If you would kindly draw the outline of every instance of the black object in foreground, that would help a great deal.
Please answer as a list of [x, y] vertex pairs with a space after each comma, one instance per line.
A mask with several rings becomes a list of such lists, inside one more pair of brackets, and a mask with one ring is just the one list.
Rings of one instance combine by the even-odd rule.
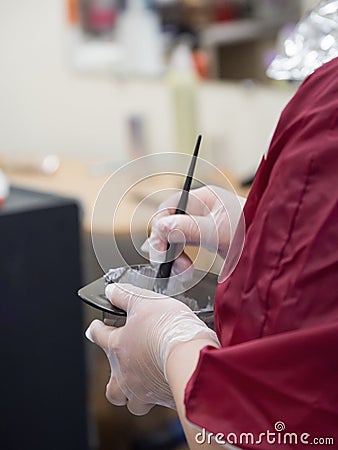
[[[165, 262], [160, 265], [158, 271], [157, 276], [157, 280], [154, 285], [154, 290], [158, 292], [162, 292], [166, 289], [171, 272], [172, 266], [174, 262], [176, 256], [176, 252], [177, 246], [168, 242], [167, 247]], [[185, 214], [185, 210], [187, 205], [189, 193], [191, 187], [192, 181], [202, 137], [200, 134], [197, 139], [197, 140], [192, 158], [186, 179], [183, 187], [181, 196], [175, 212], [174, 214]]]

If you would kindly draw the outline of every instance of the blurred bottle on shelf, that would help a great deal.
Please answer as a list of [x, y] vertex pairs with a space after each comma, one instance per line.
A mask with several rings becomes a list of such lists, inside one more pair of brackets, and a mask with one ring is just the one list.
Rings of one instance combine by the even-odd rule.
[[113, 34], [117, 19], [118, 15], [117, 4], [115, 0], [82, 0], [83, 20], [83, 27], [86, 32], [98, 36], [106, 36], [111, 37]]
[[129, 156], [131, 160], [145, 156], [147, 152], [146, 149], [147, 148], [145, 134], [145, 121], [141, 114], [134, 114], [128, 117], [127, 124], [128, 140], [129, 148]]
[[114, 38], [115, 26], [118, 15], [114, 0], [66, 0], [67, 24], [65, 36], [65, 43], [67, 58], [67, 65], [72, 69], [87, 73], [114, 74], [121, 63], [122, 57], [122, 51], [116, 43]]
[[77, 51], [82, 40], [81, 29], [80, 8], [79, 4], [79, 0], [66, 0], [66, 18], [67, 40], [66, 44], [67, 48], [68, 58], [72, 60], [76, 51]]
[[225, 22], [235, 20], [237, 17], [236, 3], [235, 1], [227, 0], [213, 0], [212, 4], [213, 10], [213, 21], [216, 22]]
[[163, 46], [160, 19], [155, 8], [150, 4], [144, 0], [126, 0], [126, 6], [119, 16], [116, 26], [116, 41], [122, 50], [124, 56], [121, 66], [121, 70], [125, 75], [138, 76], [157, 76], [163, 73], [164, 68], [163, 55]]
[[168, 73], [168, 81], [170, 88], [176, 138], [176, 150], [185, 153], [191, 153], [197, 133], [197, 91], [196, 93], [197, 78], [194, 61], [191, 49], [190, 40], [189, 36], [182, 36], [178, 38], [177, 43], [172, 52], [169, 64]]

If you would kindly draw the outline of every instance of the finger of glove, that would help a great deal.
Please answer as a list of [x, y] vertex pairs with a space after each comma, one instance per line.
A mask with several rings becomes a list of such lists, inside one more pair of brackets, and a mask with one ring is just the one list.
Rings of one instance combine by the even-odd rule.
[[[203, 188], [194, 189], [189, 192], [188, 202], [186, 208], [186, 213], [194, 215], [205, 215], [209, 213], [213, 205], [215, 197], [213, 190], [206, 186], [202, 187]], [[154, 218], [155, 221], [161, 218], [162, 212], [167, 211], [166, 215], [174, 214], [181, 196], [181, 190], [160, 204], [158, 209], [159, 213]]]
[[136, 286], [130, 284], [124, 283], [113, 283], [108, 285], [105, 290], [105, 294], [111, 303], [127, 312], [127, 315], [136, 302], [143, 298], [145, 299], [154, 298], [168, 298], [164, 296], [155, 292], [140, 288]]
[[127, 405], [128, 410], [133, 414], [139, 416], [147, 414], [155, 405], [150, 403], [146, 403], [140, 400], [134, 395], [128, 400]]
[[174, 263], [172, 267], [172, 274], [177, 276], [178, 280], [182, 282], [188, 281], [192, 279], [193, 278], [194, 268], [192, 260], [189, 258], [187, 254], [183, 253], [174, 261]]
[[[150, 238], [145, 241], [141, 247], [141, 251], [150, 255], [150, 260], [160, 263], [165, 262], [165, 254], [167, 247], [168, 235], [172, 229], [174, 224], [170, 227], [166, 229], [165, 222], [163, 219], [170, 219], [172, 216], [174, 221], [178, 216], [174, 214], [181, 194], [180, 191], [161, 203], [158, 210], [152, 219], [152, 230]], [[215, 200], [214, 192], [209, 192], [207, 186], [190, 192], [189, 198], [186, 210], [187, 216], [191, 215], [196, 216], [205, 216], [209, 214]], [[189, 227], [185, 230], [181, 229], [182, 233], [172, 235], [169, 242], [185, 242], [188, 235]], [[190, 243], [197, 245], [194, 241]], [[195, 239], [196, 243], [198, 240], [196, 237]], [[186, 236], [183, 232], [187, 232]], [[211, 197], [212, 201], [208, 198]]]
[[179, 193], [177, 193], [159, 205], [158, 209], [152, 217], [151, 220], [151, 224], [152, 228], [156, 226], [159, 221], [164, 217], [167, 217], [175, 214], [179, 200]]
[[149, 260], [155, 263], [160, 263], [164, 262], [166, 258], [167, 246], [167, 241], [160, 238], [158, 234], [154, 229], [151, 234], [151, 237], [148, 238], [147, 243], [142, 246], [142, 250], [148, 249]]
[[[211, 211], [215, 201], [215, 193], [211, 190], [206, 187], [190, 191], [187, 205], [185, 211], [186, 215], [199, 216], [203, 216], [208, 215]], [[181, 190], [178, 193], [170, 197], [166, 201], [162, 202], [152, 219], [152, 228], [157, 226], [162, 219], [166, 217], [176, 216], [175, 212], [181, 195]]]
[[[152, 219], [153, 240], [155, 235], [159, 235], [155, 231], [158, 222], [164, 217], [170, 216], [170, 214], [174, 214], [176, 207], [177, 206], [169, 208], [164, 206], [160, 206], [158, 211], [155, 214]], [[143, 243], [140, 248], [141, 251], [147, 254], [151, 253], [150, 252], [150, 247], [151, 245], [148, 237]], [[166, 249], [166, 242], [160, 241], [156, 244], [156, 248], [161, 251], [165, 251]], [[171, 198], [170, 197], [170, 202], [172, 202]]]
[[127, 398], [123, 392], [117, 379], [112, 372], [112, 374], [108, 383], [106, 387], [106, 397], [109, 402], [116, 406], [122, 406], [127, 404]]
[[[152, 262], [161, 263], [165, 261], [168, 241], [172, 244], [179, 244], [183, 247], [186, 241], [193, 241], [192, 233], [197, 233], [196, 226], [196, 222], [189, 216], [175, 215], [171, 216], [163, 217], [152, 229], [148, 242], [149, 242], [149, 258]], [[199, 239], [197, 238], [196, 246], [199, 242]]]
[[[212, 212], [213, 208], [220, 205], [226, 206], [229, 202], [228, 196], [232, 194], [224, 189], [214, 186], [204, 186], [202, 188], [191, 190], [189, 194], [188, 202], [185, 213], [194, 216], [206, 216]], [[180, 191], [163, 202], [162, 202], [152, 220], [152, 227], [156, 226], [164, 217], [169, 217], [174, 215], [181, 193]], [[223, 203], [222, 196], [227, 198]]]
[[99, 320], [94, 320], [87, 329], [85, 333], [86, 337], [92, 342], [98, 345], [102, 348], [107, 352], [111, 346], [113, 333], [117, 331], [117, 329], [113, 327], [105, 325], [104, 323]]
[[[194, 268], [192, 260], [183, 252], [175, 259], [173, 264], [172, 271], [173, 274], [178, 276], [178, 279], [183, 282], [188, 281], [193, 277]], [[148, 239], [142, 244], [141, 250], [149, 254], [150, 250], [150, 247]], [[149, 257], [150, 261], [155, 262], [155, 258]], [[163, 260], [159, 261], [163, 263], [165, 259], [161, 257]]]
[[217, 234], [217, 225], [212, 215], [204, 216], [174, 215], [176, 216], [168, 216], [161, 219], [156, 227], [153, 229], [149, 238], [150, 250], [150, 257], [151, 255], [152, 249], [162, 250], [164, 246], [168, 242], [177, 244], [198, 245], [202, 245], [210, 240], [210, 235], [213, 234], [213, 235]]

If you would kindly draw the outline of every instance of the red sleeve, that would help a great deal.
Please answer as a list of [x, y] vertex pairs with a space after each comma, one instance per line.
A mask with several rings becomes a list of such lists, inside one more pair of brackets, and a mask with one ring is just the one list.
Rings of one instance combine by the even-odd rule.
[[[338, 323], [328, 326], [316, 327], [276, 335], [221, 349], [216, 349], [209, 347], [202, 350], [197, 368], [186, 389], [185, 402], [187, 406], [187, 417], [191, 422], [215, 434], [222, 433], [233, 444], [245, 449], [261, 449], [274, 448], [265, 438], [257, 444], [260, 434], [268, 431], [276, 433], [277, 422], [283, 422], [287, 433], [297, 433], [299, 444], [291, 446], [288, 439], [285, 445], [275, 446], [282, 449], [306, 448], [299, 443], [302, 433], [309, 433], [308, 442], [314, 442], [315, 438], [333, 438], [335, 443], [331, 448], [336, 448], [338, 444], [338, 360], [337, 356], [338, 338]], [[241, 433], [251, 433], [254, 438], [248, 442], [239, 440]], [[201, 402], [201, 392], [205, 394]], [[330, 396], [329, 403], [327, 395], [328, 391]]]
[[[337, 360], [338, 330], [338, 58], [325, 65], [306, 80], [283, 112], [271, 143], [267, 159], [261, 164], [245, 207], [245, 216], [247, 228], [246, 239], [241, 258], [231, 277], [219, 286], [215, 300], [215, 324], [223, 349], [205, 349], [201, 354], [199, 364], [186, 389], [186, 409], [189, 420], [215, 433], [260, 433], [272, 429], [277, 421], [284, 421], [287, 432], [309, 433], [314, 437], [334, 436], [338, 445], [338, 374]], [[267, 443], [242, 445], [238, 447], [261, 449], [272, 447]], [[296, 448], [290, 445], [279, 448]]]

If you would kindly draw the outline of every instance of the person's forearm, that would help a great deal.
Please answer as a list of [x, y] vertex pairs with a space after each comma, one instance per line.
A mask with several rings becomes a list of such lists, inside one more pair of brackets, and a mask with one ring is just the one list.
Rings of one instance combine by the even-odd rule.
[[187, 383], [195, 369], [199, 358], [200, 350], [206, 346], [211, 345], [216, 346], [214, 341], [206, 339], [197, 339], [192, 341], [181, 343], [174, 347], [168, 358], [166, 368], [167, 378], [175, 400], [178, 414], [184, 430], [189, 446], [191, 450], [213, 449], [218, 450], [225, 447], [217, 444], [215, 442], [211, 443], [200, 444], [196, 442], [196, 435], [200, 430], [189, 422], [186, 417], [184, 402], [184, 394]]

